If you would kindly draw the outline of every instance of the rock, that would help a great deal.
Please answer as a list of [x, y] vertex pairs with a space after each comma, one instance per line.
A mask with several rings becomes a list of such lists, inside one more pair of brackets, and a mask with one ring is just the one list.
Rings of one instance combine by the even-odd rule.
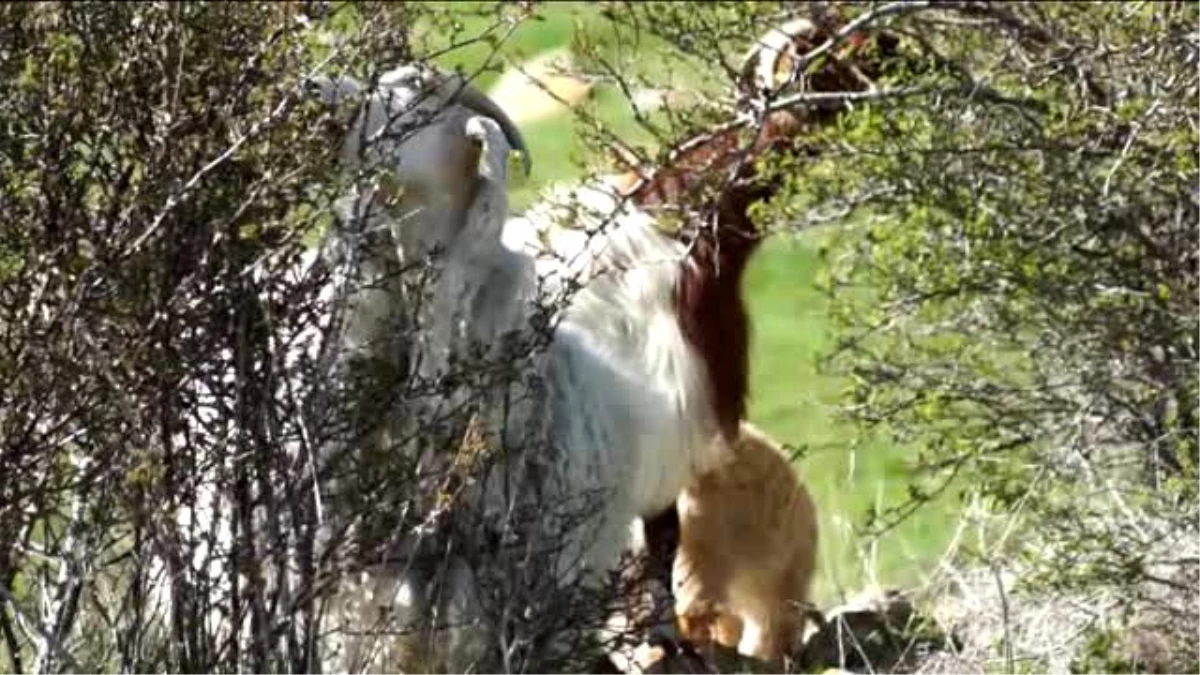
[[1174, 672], [1173, 653], [1169, 640], [1161, 633], [1149, 627], [1135, 626], [1128, 631], [1122, 641], [1123, 650], [1127, 660], [1134, 672], [1149, 673], [1167, 673]]
[[693, 652], [679, 652], [671, 653], [661, 652], [658, 658], [647, 666], [642, 672], [648, 674], [687, 673], [710, 673], [719, 672], [708, 665], [703, 658]]
[[903, 670], [903, 661], [910, 657], [925, 656], [930, 650], [943, 648], [947, 638], [939, 631], [933, 630], [930, 623], [918, 617], [911, 602], [900, 591], [872, 589], [860, 594], [844, 605], [829, 611], [823, 625], [808, 636], [797, 660], [808, 672], [827, 667], [869, 672]]
[[768, 673], [781, 672], [779, 668], [739, 654], [736, 650], [715, 643], [709, 648], [699, 650], [686, 643], [667, 642], [654, 646], [658, 653], [658, 658], [648, 665], [642, 672], [650, 674], [739, 673]]
[[922, 664], [931, 662], [931, 653], [945, 649], [948, 643], [957, 643], [918, 614], [910, 600], [901, 592], [894, 590], [871, 589], [859, 594], [845, 604], [830, 611], [823, 617], [817, 614], [818, 627], [809, 632], [797, 657], [783, 664], [771, 664], [741, 655], [734, 649], [717, 644], [702, 648], [659, 635], [650, 638], [635, 650], [636, 655], [622, 672], [631, 673], [761, 673], [794, 672], [843, 673], [862, 672], [911, 672]]

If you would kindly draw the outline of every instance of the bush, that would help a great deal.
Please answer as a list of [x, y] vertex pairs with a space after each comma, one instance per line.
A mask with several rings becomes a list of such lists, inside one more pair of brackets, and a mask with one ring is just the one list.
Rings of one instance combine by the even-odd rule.
[[807, 211], [849, 210], [857, 220], [828, 252], [835, 311], [845, 334], [832, 365], [855, 378], [846, 412], [866, 425], [921, 444], [909, 501], [871, 515], [868, 525], [881, 532], [944, 491], [979, 494], [997, 522], [978, 554], [986, 564], [1016, 570], [1025, 593], [1099, 602], [1094, 621], [1153, 626], [1175, 644], [1175, 668], [1195, 668], [1195, 649], [1185, 640], [1197, 624], [1197, 418], [1197, 220], [1196, 7], [1179, 3], [1143, 5], [964, 4], [930, 14], [913, 11], [897, 25], [933, 57], [924, 73], [906, 72], [888, 84], [937, 92], [862, 108], [826, 137], [827, 154], [792, 177]]
[[[330, 303], [331, 271], [354, 286], [359, 246], [372, 244], [370, 233], [348, 231], [315, 253], [315, 245], [335, 223], [333, 204], [355, 180], [376, 181], [378, 173], [348, 177], [334, 161], [354, 109], [328, 110], [304, 92], [306, 77], [347, 73], [370, 83], [384, 70], [417, 58], [409, 39], [416, 25], [453, 32], [443, 12], [414, 6], [217, 3], [43, 3], [0, 6], [0, 210], [7, 220], [0, 236], [0, 539], [0, 627], [5, 665], [15, 671], [313, 671], [331, 658], [326, 604], [337, 581], [382, 560], [402, 568], [454, 538], [443, 524], [457, 487], [487, 467], [476, 447], [474, 461], [445, 468], [463, 446], [473, 393], [512, 373], [464, 362], [457, 383], [417, 383], [401, 362], [363, 365], [335, 360], [341, 307]], [[538, 574], [528, 585], [492, 583], [505, 613], [513, 601], [550, 603], [557, 592]], [[552, 606], [512, 623], [509, 638], [535, 642], [567, 622]], [[457, 387], [467, 405], [446, 424], [420, 405], [443, 385]], [[418, 474], [411, 456], [394, 450], [418, 437], [444, 459], [430, 475]], [[423, 263], [403, 272], [404, 283], [419, 293], [433, 269]], [[466, 529], [458, 539], [479, 548], [482, 535]], [[487, 549], [468, 562], [495, 558]], [[497, 7], [496, 23], [512, 19]]]

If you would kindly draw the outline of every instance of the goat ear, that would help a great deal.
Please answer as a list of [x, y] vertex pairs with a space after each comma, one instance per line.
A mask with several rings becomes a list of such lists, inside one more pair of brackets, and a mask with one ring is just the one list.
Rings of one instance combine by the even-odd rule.
[[[523, 170], [527, 167], [526, 161], [527, 155], [514, 149], [501, 123], [485, 115], [479, 115], [468, 120], [465, 126], [466, 135], [472, 142], [472, 151], [475, 157], [471, 164], [479, 167], [478, 174], [493, 180], [498, 176], [502, 176], [506, 185], [511, 189], [519, 187], [524, 184], [528, 174]], [[496, 156], [496, 150], [503, 146], [503, 157]], [[503, 161], [502, 168], [495, 163]]]
[[458, 95], [458, 102], [478, 113], [495, 120], [505, 135], [512, 150], [520, 154], [525, 176], [530, 174], [532, 166], [532, 160], [526, 143], [517, 125], [497, 103], [468, 83], [462, 83]]

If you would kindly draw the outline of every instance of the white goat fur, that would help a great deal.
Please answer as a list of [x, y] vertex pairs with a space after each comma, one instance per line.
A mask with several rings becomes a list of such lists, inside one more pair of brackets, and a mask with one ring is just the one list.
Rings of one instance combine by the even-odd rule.
[[[723, 457], [704, 367], [682, 334], [675, 312], [673, 289], [686, 253], [682, 245], [659, 232], [648, 214], [620, 205], [605, 185], [555, 193], [525, 216], [504, 222], [502, 238], [496, 216], [503, 197], [483, 189], [472, 211], [476, 218], [448, 250], [440, 285], [434, 295], [434, 340], [426, 343], [424, 363], [444, 364], [445, 355], [469, 343], [495, 344], [504, 331], [522, 325], [531, 313], [531, 301], [540, 291], [553, 301], [567, 291], [568, 279], [583, 285], [560, 312], [552, 341], [537, 366], [545, 380], [547, 401], [543, 410], [520, 409], [507, 430], [520, 438], [530, 420], [542, 425], [540, 434], [554, 446], [551, 484], [542, 487], [550, 508], [561, 499], [598, 489], [606, 492], [597, 531], [581, 528], [560, 560], [559, 583], [603, 579], [625, 549], [633, 519], [668, 508], [694, 476], [716, 466]], [[506, 145], [493, 127], [487, 127], [488, 171], [498, 172]], [[614, 212], [618, 215], [607, 227], [602, 225]], [[486, 490], [493, 500], [500, 490]], [[492, 503], [493, 513], [505, 505]], [[501, 179], [486, 184], [503, 186]]]
[[[507, 430], [521, 439], [529, 422], [540, 424], [539, 434], [551, 444], [550, 484], [540, 487], [550, 510], [561, 500], [598, 489], [605, 495], [596, 531], [584, 527], [572, 534], [557, 571], [559, 583], [603, 581], [628, 543], [631, 522], [669, 507], [693, 477], [716, 466], [724, 458], [703, 365], [683, 335], [675, 312], [674, 287], [686, 254], [683, 246], [658, 231], [650, 215], [621, 205], [604, 184], [570, 191], [558, 191], [524, 217], [502, 224], [495, 218], [504, 196], [482, 189], [466, 231], [450, 245], [440, 286], [435, 293], [433, 340], [427, 343], [424, 363], [444, 364], [444, 356], [470, 343], [496, 344], [502, 332], [525, 324], [537, 293], [549, 294], [551, 303], [567, 291], [568, 279], [582, 284], [559, 314], [551, 344], [538, 360], [547, 395], [544, 409], [519, 409]], [[483, 164], [495, 175], [508, 148], [496, 129], [482, 122], [489, 158]], [[501, 513], [500, 490], [485, 489], [492, 513]], [[503, 187], [503, 180], [489, 180], [485, 184]]]
[[[562, 314], [547, 360], [558, 415], [554, 433], [573, 461], [591, 459], [602, 473], [589, 479], [615, 491], [606, 509], [616, 540], [602, 543], [593, 564], [606, 568], [621, 551], [632, 517], [654, 514], [668, 507], [694, 475], [715, 465], [721, 458], [721, 446], [712, 442], [718, 431], [704, 365], [682, 333], [675, 309], [674, 288], [687, 254], [684, 245], [660, 232], [650, 215], [622, 202], [609, 182], [592, 186], [553, 190], [547, 200], [505, 225], [504, 240], [508, 247], [534, 257], [538, 277], [551, 293], [563, 293], [568, 279], [581, 285]], [[594, 428], [605, 416], [611, 428], [601, 431]], [[556, 360], [578, 371], [556, 371]]]

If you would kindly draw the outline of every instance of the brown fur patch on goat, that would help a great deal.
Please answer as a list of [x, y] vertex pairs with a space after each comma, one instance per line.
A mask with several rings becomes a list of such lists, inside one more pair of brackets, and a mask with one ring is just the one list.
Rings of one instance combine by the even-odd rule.
[[[715, 221], [715, 227], [703, 227], [692, 244], [691, 254], [681, 272], [674, 292], [682, 332], [706, 366], [716, 413], [723, 433], [730, 440], [737, 438], [737, 424], [744, 418], [749, 390], [749, 360], [750, 323], [741, 292], [741, 278], [762, 237], [749, 217], [750, 207], [774, 194], [777, 186], [756, 181], [738, 180], [724, 187], [717, 196], [714, 206], [700, 211], [711, 214], [706, 220]], [[640, 193], [643, 207], [652, 209], [659, 204], [683, 202], [689, 194], [703, 188], [703, 179], [721, 175], [713, 169], [729, 170], [738, 159], [736, 130], [726, 130], [707, 143], [692, 147], [678, 165], [657, 175], [654, 191]], [[796, 121], [787, 112], [776, 115], [750, 151], [758, 155], [774, 144], [787, 142]], [[741, 175], [749, 179], [753, 167], [748, 163], [742, 167]]]

